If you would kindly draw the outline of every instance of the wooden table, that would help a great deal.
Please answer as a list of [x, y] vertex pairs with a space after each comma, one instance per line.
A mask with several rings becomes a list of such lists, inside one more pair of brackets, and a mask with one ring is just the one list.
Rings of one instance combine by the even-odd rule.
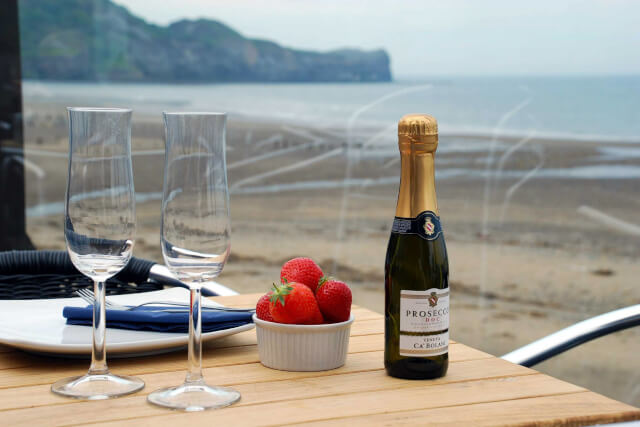
[[[450, 368], [445, 378], [429, 381], [406, 381], [386, 376], [383, 367], [383, 316], [365, 309], [354, 307], [356, 320], [352, 327], [349, 355], [345, 366], [334, 371], [304, 373], [277, 371], [263, 367], [259, 362], [254, 330], [209, 343], [205, 348], [203, 364], [205, 377], [212, 384], [233, 386], [242, 393], [242, 400], [231, 408], [197, 413], [175, 412], [150, 405], [146, 401], [146, 394], [159, 387], [178, 384], [183, 380], [186, 361], [186, 351], [160, 356], [109, 360], [110, 367], [115, 373], [137, 375], [147, 383], [144, 391], [130, 396], [106, 401], [78, 401], [53, 395], [49, 390], [51, 383], [65, 376], [83, 374], [87, 367], [87, 361], [57, 359], [31, 355], [0, 345], [0, 425], [65, 425], [86, 424], [176, 426], [196, 425], [217, 426], [299, 424], [303, 423], [341, 426], [398, 425], [572, 425], [583, 425], [640, 419], [640, 410], [530, 369], [515, 365], [459, 343], [450, 345]], [[239, 295], [216, 298], [225, 305], [251, 306], [260, 295]]]

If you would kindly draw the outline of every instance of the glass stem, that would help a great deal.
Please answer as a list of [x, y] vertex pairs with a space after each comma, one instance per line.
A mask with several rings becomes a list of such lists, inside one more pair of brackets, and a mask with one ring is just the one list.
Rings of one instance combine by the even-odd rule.
[[91, 365], [89, 370], [89, 374], [104, 374], [108, 372], [106, 360], [106, 349], [105, 345], [106, 325], [105, 298], [106, 290], [104, 281], [94, 281], [94, 294], [95, 296], [93, 308], [93, 337], [92, 360]]
[[201, 334], [202, 330], [201, 317], [201, 287], [190, 287], [189, 339], [188, 348], [188, 354], [189, 366], [186, 378], [186, 383], [200, 382], [203, 380], [202, 371], [202, 357]]

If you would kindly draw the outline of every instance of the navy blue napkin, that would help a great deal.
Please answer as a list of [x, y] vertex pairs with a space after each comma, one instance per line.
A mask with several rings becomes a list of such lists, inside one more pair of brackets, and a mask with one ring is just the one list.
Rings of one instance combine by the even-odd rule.
[[[145, 331], [187, 333], [189, 313], [188, 309], [178, 313], [172, 312], [171, 313], [159, 311], [160, 307], [145, 306], [130, 311], [120, 310], [106, 310], [106, 322], [108, 328], [115, 328]], [[227, 329], [244, 325], [252, 322], [252, 312], [230, 312], [202, 309], [202, 329], [204, 333]], [[91, 326], [93, 319], [93, 306], [85, 307], [64, 307], [63, 314], [69, 325], [84, 325]]]

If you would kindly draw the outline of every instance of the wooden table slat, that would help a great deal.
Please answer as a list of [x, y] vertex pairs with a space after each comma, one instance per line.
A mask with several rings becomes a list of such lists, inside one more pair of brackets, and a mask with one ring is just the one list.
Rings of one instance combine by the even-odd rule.
[[[578, 426], [622, 422], [638, 419], [637, 408], [628, 407], [628, 412], [621, 411], [621, 403], [589, 391], [576, 393], [511, 400], [467, 405], [462, 409], [458, 406], [412, 411], [407, 411], [328, 420], [316, 422], [304, 423], [304, 427], [327, 426], [341, 426], [348, 425], [352, 427], [379, 425], [409, 426], [426, 425], [437, 427], [472, 425], [476, 427], [495, 427], [513, 425], [533, 425], [537, 427], [552, 426]], [[535, 413], [535, 422], [531, 421]]]
[[[296, 384], [301, 384], [305, 388], [320, 381], [324, 386], [319, 391], [313, 391], [314, 395], [331, 394], [324, 391], [328, 384], [334, 384], [353, 379], [353, 375], [359, 373], [368, 373], [362, 378], [375, 378], [375, 381], [357, 382], [357, 388], [366, 383], [366, 388], [398, 388], [424, 385], [419, 382], [398, 380], [387, 377], [383, 372], [379, 361], [383, 355], [381, 351], [352, 354], [345, 366], [337, 370], [316, 372], [294, 372], [271, 370], [267, 371], [258, 363], [210, 368], [204, 370], [204, 376], [217, 384], [238, 387], [249, 391], [249, 396], [243, 391], [243, 403], [260, 401], [260, 396], [250, 399], [258, 389], [265, 393], [261, 400], [266, 401], [286, 398], [286, 393], [278, 395], [277, 389], [282, 388], [286, 391], [296, 389]], [[494, 358], [488, 363], [483, 359], [465, 359], [466, 352], [458, 353], [454, 348], [452, 355], [452, 364], [462, 363], [453, 374], [428, 383], [438, 384], [494, 377], [532, 374], [534, 371]], [[11, 409], [59, 404], [79, 403], [53, 394], [49, 392], [49, 384], [13, 388], [0, 390], [0, 411]], [[166, 372], [140, 375], [149, 390], [180, 382], [184, 376], [184, 372]], [[305, 396], [304, 390], [300, 390], [296, 395]], [[125, 396], [120, 401], [130, 398]]]
[[[341, 394], [303, 399], [297, 399], [293, 395], [292, 400], [251, 405], [240, 405], [217, 411], [215, 421], [221, 425], [250, 426], [263, 426], [314, 421], [384, 413], [390, 410], [399, 411], [409, 411], [440, 407], [467, 405], [477, 403], [573, 393], [585, 390], [577, 386], [556, 380], [541, 374], [533, 374], [524, 376], [477, 380], [467, 382], [386, 390], [377, 390], [352, 394]], [[181, 413], [151, 415], [147, 412], [144, 416], [126, 421], [119, 420], [120, 425], [142, 425], [171, 426], [180, 422], [195, 426], [210, 423], [212, 418], [200, 413], [185, 414]]]

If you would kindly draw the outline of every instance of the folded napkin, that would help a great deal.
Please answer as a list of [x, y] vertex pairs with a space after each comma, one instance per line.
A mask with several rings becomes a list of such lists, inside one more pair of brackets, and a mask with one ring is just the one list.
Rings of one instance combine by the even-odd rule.
[[[189, 311], [187, 307], [183, 312], [163, 312], [158, 310], [170, 308], [165, 306], [161, 307], [145, 306], [130, 311], [106, 309], [106, 323], [108, 328], [117, 328], [144, 331], [188, 333]], [[252, 322], [252, 312], [229, 312], [203, 309], [201, 313], [202, 319], [202, 329], [204, 333], [227, 329], [244, 325]], [[74, 325], [84, 325], [91, 326], [93, 321], [93, 306], [85, 307], [64, 307], [63, 315], [67, 320], [67, 324]], [[169, 307], [174, 311], [174, 307]]]

